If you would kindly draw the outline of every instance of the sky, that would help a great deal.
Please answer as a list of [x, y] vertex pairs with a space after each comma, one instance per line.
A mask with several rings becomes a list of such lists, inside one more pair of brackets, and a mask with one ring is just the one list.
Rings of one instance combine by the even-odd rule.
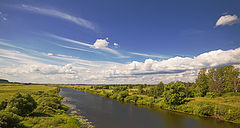
[[239, 0], [181, 0], [114, 0], [50, 0], [33, 1], [31, 0], [0, 0], [0, 78], [16, 82], [48, 83], [81, 84], [155, 84], [161, 81], [166, 83], [179, 80], [187, 82], [194, 82], [199, 70], [203, 68], [212, 68], [230, 64], [239, 67], [240, 63], [240, 17]]

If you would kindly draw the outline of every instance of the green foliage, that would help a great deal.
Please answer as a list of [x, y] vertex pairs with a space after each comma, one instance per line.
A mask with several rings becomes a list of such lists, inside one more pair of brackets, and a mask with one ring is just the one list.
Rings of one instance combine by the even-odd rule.
[[13, 97], [9, 99], [5, 110], [11, 112], [15, 113], [16, 114], [21, 116], [25, 116], [29, 114], [37, 107], [37, 103], [35, 101], [31, 96], [30, 94], [25, 94], [23, 95], [19, 93], [16, 93]]
[[43, 93], [37, 92], [41, 95], [40, 96], [37, 100], [38, 105], [34, 112], [38, 113], [51, 114], [57, 114], [55, 113], [59, 114], [64, 113], [65, 108], [62, 108], [61, 101], [62, 98], [56, 95], [56, 92], [52, 91], [49, 91], [49, 93]]
[[130, 95], [128, 93], [127, 91], [123, 91], [119, 92], [119, 93], [117, 97], [118, 100], [123, 101], [124, 99], [125, 98]]
[[215, 68], [213, 68], [208, 71], [209, 85], [211, 91], [221, 93], [234, 91], [237, 92], [240, 87], [239, 73], [240, 75], [239, 69], [233, 67], [235, 66], [226, 66]]
[[206, 94], [209, 90], [208, 81], [209, 81], [207, 76], [206, 73], [207, 70], [205, 69], [201, 69], [198, 74], [198, 76], [196, 80], [196, 86], [197, 86], [195, 90], [196, 91], [195, 96], [202, 97], [206, 95]]
[[21, 117], [11, 112], [1, 111], [0, 112], [0, 127], [3, 128], [21, 128], [24, 126], [19, 122], [21, 121]]
[[119, 86], [111, 88], [113, 89], [113, 93], [119, 93], [119, 92], [127, 90], [127, 87], [125, 86]]
[[[149, 87], [151, 88], [147, 90], [146, 93], [148, 96], [152, 96], [156, 98], [157, 97], [163, 96], [162, 95], [164, 91], [164, 85], [161, 81], [158, 85], [151, 87]], [[139, 92], [142, 93], [144, 92]]]
[[[59, 90], [60, 89], [53, 86], [35, 85], [13, 85], [11, 86], [0, 86], [0, 91], [1, 89], [0, 96], [1, 96], [0, 101], [0, 107], [3, 111], [0, 112], [0, 128], [19, 128], [23, 127], [36, 128], [45, 128], [49, 127], [64, 128], [79, 128], [79, 124], [76, 119], [66, 114], [66, 111], [69, 109], [65, 106], [61, 106], [61, 101], [62, 97], [58, 96]], [[24, 111], [24, 118], [18, 115], [8, 111], [9, 110], [17, 110], [17, 112]], [[33, 109], [37, 101], [37, 108], [30, 113], [32, 107]], [[31, 95], [26, 94], [22, 94], [23, 92], [31, 94]], [[16, 94], [16, 92], [21, 92], [21, 94]], [[3, 99], [8, 98], [7, 101]], [[16, 107], [10, 107], [12, 106], [18, 106]], [[34, 98], [34, 102], [33, 99], [31, 99]]]
[[109, 89], [109, 85], [103, 85], [103, 89]]
[[240, 96], [240, 92], [228, 92], [226, 93], [225, 93], [221, 96], [223, 97], [236, 96]]
[[145, 94], [145, 91], [143, 90], [144, 86], [145, 85], [138, 85], [138, 94]]
[[124, 102], [136, 103], [139, 97], [134, 95], [130, 96], [127, 96], [124, 100]]
[[0, 102], [0, 110], [4, 110], [6, 108], [7, 104], [7, 100], [4, 100]]
[[216, 97], [216, 93], [212, 92], [207, 92], [206, 97], [211, 98], [215, 98]]
[[164, 102], [170, 105], [174, 105], [172, 106], [183, 104], [185, 101], [186, 94], [185, 93], [185, 88], [183, 84], [181, 84], [183, 83], [178, 81], [175, 83], [172, 82], [170, 83], [166, 86], [165, 85], [163, 96], [164, 94]]
[[206, 116], [210, 116], [214, 115], [214, 107], [211, 105], [202, 105], [199, 110], [199, 113], [202, 115]]

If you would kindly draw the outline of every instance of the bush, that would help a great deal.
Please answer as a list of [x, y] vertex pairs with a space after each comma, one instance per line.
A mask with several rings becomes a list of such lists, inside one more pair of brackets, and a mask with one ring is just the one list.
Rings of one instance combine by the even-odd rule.
[[216, 96], [217, 95], [213, 92], [207, 92], [206, 95], [207, 98], [215, 98]]
[[3, 128], [22, 128], [23, 126], [21, 123], [20, 125], [21, 117], [11, 112], [1, 111], [0, 112], [0, 127]]
[[25, 116], [29, 114], [37, 107], [37, 103], [35, 101], [31, 96], [31, 95], [28, 94], [22, 95], [19, 93], [18, 93], [13, 96], [13, 97], [9, 99], [5, 110], [11, 112], [12, 112], [16, 114], [21, 116]]
[[127, 96], [124, 100], [125, 102], [136, 103], [138, 99], [138, 96], [133, 96], [135, 95], [131, 96]]
[[39, 99], [38, 102], [39, 105], [53, 107], [51, 108], [57, 109], [61, 106], [60, 103], [61, 103], [60, 98], [56, 97], [43, 97]]
[[175, 82], [177, 83], [171, 83], [167, 86], [165, 86], [164, 91], [164, 102], [168, 104], [173, 106], [183, 104], [185, 101], [186, 94], [185, 93], [185, 89], [184, 85], [180, 82]]
[[122, 91], [120, 92], [119, 93], [117, 99], [121, 101], [125, 100], [123, 99], [130, 95], [128, 93], [127, 91]]
[[3, 100], [5, 101], [0, 102], [0, 110], [4, 110], [6, 108], [7, 104], [7, 100]]
[[206, 116], [210, 116], [214, 115], [214, 107], [210, 105], [204, 105], [200, 107], [199, 112], [200, 114]]

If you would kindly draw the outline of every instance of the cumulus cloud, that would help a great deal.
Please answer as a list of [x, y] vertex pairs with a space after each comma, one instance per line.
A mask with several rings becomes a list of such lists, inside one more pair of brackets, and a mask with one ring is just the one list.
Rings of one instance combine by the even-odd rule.
[[99, 49], [103, 49], [107, 48], [107, 47], [109, 43], [107, 40], [103, 39], [97, 39], [94, 44], [93, 43], [94, 48]]
[[54, 54], [52, 53], [47, 53], [48, 56], [52, 56]]
[[224, 15], [226, 16], [221, 16], [216, 23], [216, 27], [219, 26], [232, 25], [238, 23], [240, 23], [240, 20], [237, 15]]
[[86, 28], [93, 30], [95, 30], [95, 25], [89, 21], [85, 19], [80, 17], [76, 17], [71, 15], [57, 10], [51, 9], [42, 8], [29, 5], [27, 5], [23, 4], [21, 7], [22, 9], [36, 13], [46, 15], [55, 17], [63, 19], [69, 21]]
[[118, 43], [114, 43], [114, 46], [119, 46], [119, 44]]
[[[38, 53], [38, 56], [27, 55], [18, 51], [8, 50], [0, 48], [0, 61], [1, 65], [0, 70], [0, 77], [8, 79], [11, 81], [28, 82], [55, 83], [69, 83], [102, 84], [106, 83], [110, 84], [117, 83], [132, 83], [130, 84], [143, 83], [154, 84], [160, 82], [160, 81], [167, 82], [179, 80], [189, 82], [187, 81], [193, 82], [197, 76], [198, 72], [201, 68], [208, 68], [221, 66], [231, 64], [236, 65], [236, 67], [240, 67], [240, 48], [227, 50], [217, 50], [204, 53], [199, 55], [195, 57], [175, 57], [164, 60], [159, 60], [147, 59], [143, 62], [137, 61], [133, 61], [127, 64], [103, 61], [95, 61], [83, 60], [76, 57], [56, 54], [49, 56], [46, 54]], [[19, 62], [19, 64], [13, 65], [8, 64], [12, 61]], [[59, 62], [61, 63], [50, 64], [45, 61], [52, 61]], [[44, 57], [39, 57], [39, 55], [43, 55]], [[2, 64], [7, 63], [4, 65]]]
[[160, 60], [158, 61], [150, 59], [146, 59], [145, 62], [140, 62], [134, 61], [127, 65], [125, 65], [125, 69], [128, 69], [130, 74], [145, 74], [143, 73], [149, 74], [153, 74], [157, 73], [161, 74], [172, 73], [176, 73], [183, 72], [191, 70], [198, 70], [202, 68], [207, 68], [216, 67], [229, 64], [240, 64], [240, 48], [236, 48], [238, 49], [226, 50], [228, 51], [218, 50], [212, 51], [205, 53], [201, 54], [198, 56], [192, 58], [188, 57], [178, 57], [170, 58], [166, 60]]

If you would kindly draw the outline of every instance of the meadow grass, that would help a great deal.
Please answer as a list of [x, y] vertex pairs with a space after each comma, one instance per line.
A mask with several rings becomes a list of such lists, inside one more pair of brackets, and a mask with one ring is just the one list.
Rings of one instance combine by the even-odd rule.
[[6, 83], [8, 84], [0, 84], [0, 101], [2, 101], [2, 100], [10, 98], [11, 96], [18, 92], [21, 93], [28, 93], [40, 91], [48, 91], [54, 89], [58, 88], [57, 87], [41, 85], [32, 85], [16, 84], [12, 84]]
[[[32, 114], [23, 118], [24, 119], [20, 122], [27, 128], [79, 128], [79, 124], [77, 120], [74, 118], [66, 114], [67, 107], [62, 105], [61, 106], [59, 101], [56, 105], [60, 105], [61, 107], [57, 109], [53, 109], [48, 107], [49, 110], [45, 110], [44, 106], [41, 110], [41, 108], [37, 108], [35, 112], [35, 109]], [[60, 102], [61, 98], [58, 94], [58, 87], [54, 86], [40, 85], [33, 85], [15, 84], [11, 84], [7, 83], [9, 84], [1, 84], [0, 87], [0, 102], [4, 100], [4, 99], [8, 99], [12, 97], [14, 94], [18, 92], [22, 94], [27, 93], [31, 94], [33, 98], [37, 101], [42, 98], [49, 99], [49, 100], [54, 99], [58, 99]], [[44, 111], [39, 113], [38, 111]]]

